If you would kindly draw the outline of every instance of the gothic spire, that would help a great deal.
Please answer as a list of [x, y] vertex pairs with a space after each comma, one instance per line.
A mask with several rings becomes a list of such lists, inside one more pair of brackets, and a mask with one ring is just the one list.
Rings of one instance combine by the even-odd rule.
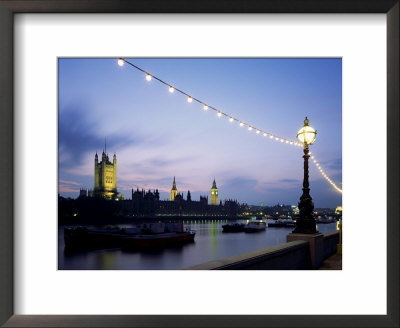
[[177, 190], [175, 178], [175, 176], [174, 176], [172, 188], [172, 190]]

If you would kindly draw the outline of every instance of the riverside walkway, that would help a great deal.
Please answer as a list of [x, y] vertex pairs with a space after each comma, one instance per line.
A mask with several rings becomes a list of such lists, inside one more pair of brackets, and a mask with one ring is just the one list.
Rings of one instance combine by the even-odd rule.
[[319, 268], [319, 270], [342, 270], [342, 255], [337, 253], [335, 254], [334, 254], [325, 260]]

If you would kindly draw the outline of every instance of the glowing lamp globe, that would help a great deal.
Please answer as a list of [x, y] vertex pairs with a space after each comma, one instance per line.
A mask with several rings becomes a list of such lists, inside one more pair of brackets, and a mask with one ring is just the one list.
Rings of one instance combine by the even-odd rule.
[[306, 145], [310, 145], [314, 143], [316, 139], [316, 130], [315, 130], [310, 126], [309, 125], [309, 121], [306, 116], [304, 122], [304, 126], [299, 130], [297, 134], [297, 138], [299, 142]]

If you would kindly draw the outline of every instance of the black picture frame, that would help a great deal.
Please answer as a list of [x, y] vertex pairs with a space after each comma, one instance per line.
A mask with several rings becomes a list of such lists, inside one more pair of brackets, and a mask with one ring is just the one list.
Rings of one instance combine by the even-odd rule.
[[[0, 167], [0, 323], [6, 327], [163, 327], [295, 327], [399, 327], [399, 172], [399, 62], [399, 15], [400, 7], [399, 0], [230, 0], [207, 0], [195, 1], [173, 0], [95, 0], [91, 1], [63, 0], [40, 0], [36, 1], [0, 0], [0, 147], [2, 154]], [[18, 190], [14, 190], [13, 182], [13, 29], [13, 18], [15, 13], [385, 13], [387, 18], [387, 315], [309, 315], [305, 316], [293, 315], [240, 315], [236, 316], [216, 315], [211, 316], [195, 315], [173, 315], [169, 316], [141, 315], [95, 316], [85, 315], [14, 315], [13, 299], [13, 209], [14, 191], [18, 196]], [[365, 270], [374, 263], [371, 258], [372, 263], [365, 263]]]

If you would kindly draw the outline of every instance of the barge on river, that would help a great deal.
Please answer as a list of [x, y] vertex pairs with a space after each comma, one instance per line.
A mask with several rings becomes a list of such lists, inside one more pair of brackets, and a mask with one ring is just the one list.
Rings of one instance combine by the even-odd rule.
[[223, 231], [224, 232], [243, 232], [245, 227], [245, 224], [243, 223], [231, 223], [233, 224], [228, 224], [222, 225]]
[[160, 222], [154, 223], [142, 223], [139, 227], [131, 228], [117, 228], [119, 227], [103, 228], [73, 227], [68, 227], [64, 228], [64, 241], [66, 248], [71, 249], [113, 248], [157, 248], [194, 241], [196, 231], [187, 229], [184, 231], [183, 222], [170, 222], [168, 223]]
[[244, 227], [244, 231], [247, 232], [256, 232], [265, 231], [267, 226], [266, 224], [267, 223], [262, 220], [254, 220], [252, 221], [248, 221]]
[[188, 242], [193, 242], [196, 232], [193, 230], [187, 230], [189, 231], [178, 232], [174, 232], [154, 234], [140, 234], [132, 236], [126, 236], [121, 238], [121, 247], [125, 249], [150, 248], [161, 248], [166, 247], [172, 245], [180, 244]]
[[277, 219], [276, 221], [268, 223], [268, 227], [282, 227], [287, 228], [296, 227], [296, 222], [290, 219]]

